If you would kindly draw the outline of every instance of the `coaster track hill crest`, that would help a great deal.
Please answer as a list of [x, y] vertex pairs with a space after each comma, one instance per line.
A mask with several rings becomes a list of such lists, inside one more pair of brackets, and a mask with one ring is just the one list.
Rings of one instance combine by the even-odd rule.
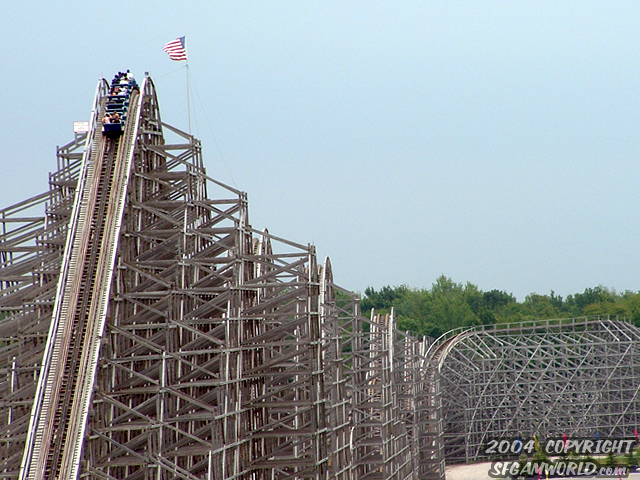
[[0, 479], [23, 480], [99, 480], [327, 479], [352, 480], [442, 478], [437, 460], [428, 468], [434, 447], [417, 423], [430, 421], [417, 399], [424, 388], [425, 340], [397, 331], [394, 315], [361, 317], [358, 296], [334, 284], [330, 259], [318, 263], [314, 246], [296, 243], [250, 226], [247, 195], [206, 175], [198, 139], [162, 121], [152, 80], [148, 75], [138, 84], [128, 72], [98, 83], [88, 130], [57, 150], [58, 169], [49, 176], [49, 190], [0, 211]]

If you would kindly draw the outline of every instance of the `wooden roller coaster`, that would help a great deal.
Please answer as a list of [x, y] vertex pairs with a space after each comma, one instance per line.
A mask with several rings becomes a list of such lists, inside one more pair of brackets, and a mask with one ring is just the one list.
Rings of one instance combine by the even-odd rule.
[[[57, 150], [58, 170], [49, 176], [49, 191], [0, 211], [0, 479], [13, 480], [245, 480], [444, 480], [444, 462], [482, 460], [482, 447], [490, 435], [546, 434], [562, 426], [569, 433], [586, 434], [589, 425], [621, 436], [640, 421], [640, 330], [626, 323], [597, 319], [533, 326], [479, 327], [448, 333], [439, 340], [420, 338], [398, 331], [394, 314], [361, 316], [358, 296], [334, 284], [330, 260], [318, 263], [314, 247], [283, 239], [249, 224], [247, 195], [206, 175], [198, 139], [162, 121], [152, 79], [148, 76], [139, 85], [116, 92], [102, 79], [97, 86], [89, 130]], [[108, 112], [119, 113], [116, 127], [104, 128]]]
[[[1, 478], [40, 479], [237, 479], [412, 478], [411, 431], [398, 411], [393, 366], [405, 360], [392, 354], [391, 342], [420, 342], [396, 331], [390, 317], [366, 319], [359, 316], [357, 296], [334, 285], [329, 260], [318, 266], [314, 246], [295, 243], [250, 227], [246, 195], [206, 176], [197, 139], [161, 121], [153, 83], [148, 76], [127, 100], [127, 119], [121, 135], [103, 134], [103, 122], [109, 103], [109, 84], [99, 82], [89, 131], [58, 150], [59, 170], [51, 175], [49, 192], [0, 211], [0, 329], [3, 339], [0, 417], [3, 424]], [[404, 396], [404, 410], [411, 410], [411, 396]], [[414, 357], [406, 368], [420, 369]]]

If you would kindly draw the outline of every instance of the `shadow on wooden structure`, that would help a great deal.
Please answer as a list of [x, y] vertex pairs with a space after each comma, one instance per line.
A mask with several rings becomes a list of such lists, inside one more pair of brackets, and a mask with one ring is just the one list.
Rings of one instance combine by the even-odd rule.
[[476, 461], [487, 438], [505, 433], [591, 435], [596, 427], [602, 435], [626, 435], [638, 420], [638, 329], [625, 323], [594, 319], [451, 332], [434, 342], [398, 331], [394, 314], [361, 316], [358, 296], [334, 284], [330, 259], [318, 262], [314, 246], [287, 240], [250, 226], [247, 195], [206, 175], [198, 139], [162, 121], [152, 80], [147, 76], [131, 102], [126, 130], [120, 137], [103, 139], [100, 121], [106, 105], [107, 82], [98, 83], [89, 131], [57, 150], [58, 170], [49, 176], [49, 191], [0, 211], [0, 479], [86, 478], [99, 480], [230, 479], [270, 480], [301, 479], [374, 480], [443, 479], [445, 461]]
[[98, 84], [90, 131], [58, 149], [58, 170], [50, 176], [50, 189], [46, 193], [0, 211], [0, 331], [3, 339], [0, 420], [2, 431], [0, 477], [9, 478], [175, 479], [295, 479], [413, 478], [411, 421], [420, 362], [415, 359], [422, 341], [397, 332], [392, 316], [361, 318], [358, 297], [334, 284], [330, 260], [318, 264], [314, 247], [286, 240], [250, 226], [247, 195], [206, 176], [199, 140], [161, 121], [153, 83], [147, 77], [129, 111], [139, 116], [122, 137], [103, 140], [99, 121], [105, 108], [106, 82]]

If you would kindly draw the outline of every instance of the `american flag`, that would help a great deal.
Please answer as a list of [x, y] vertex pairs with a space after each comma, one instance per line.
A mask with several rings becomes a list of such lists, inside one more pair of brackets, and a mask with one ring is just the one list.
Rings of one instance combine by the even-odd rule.
[[187, 55], [185, 47], [185, 36], [176, 39], [166, 44], [162, 49], [167, 53], [168, 53], [171, 59], [176, 61], [187, 60]]

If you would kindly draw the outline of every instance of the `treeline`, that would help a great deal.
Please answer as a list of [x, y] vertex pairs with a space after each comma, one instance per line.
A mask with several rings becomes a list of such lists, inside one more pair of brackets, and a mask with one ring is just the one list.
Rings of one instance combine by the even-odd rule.
[[445, 276], [440, 276], [430, 289], [420, 289], [410, 288], [404, 285], [394, 287], [386, 286], [378, 290], [367, 287], [361, 300], [361, 311], [366, 316], [370, 315], [371, 309], [375, 309], [376, 313], [387, 313], [394, 307], [399, 329], [436, 337], [453, 328], [467, 326], [596, 315], [622, 315], [640, 327], [640, 293], [628, 291], [620, 293], [603, 286], [585, 289], [583, 293], [577, 293], [564, 298], [552, 292], [548, 295], [530, 294], [520, 303], [512, 294], [496, 289], [484, 292], [472, 283], [457, 283]]

